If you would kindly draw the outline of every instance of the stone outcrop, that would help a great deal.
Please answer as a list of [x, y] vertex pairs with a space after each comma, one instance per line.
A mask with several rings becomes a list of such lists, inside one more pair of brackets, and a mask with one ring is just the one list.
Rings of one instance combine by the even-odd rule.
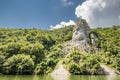
[[73, 31], [72, 41], [66, 45], [65, 49], [64, 47], [64, 52], [66, 53], [71, 51], [72, 50], [74, 49], [72, 48], [77, 48], [82, 52], [93, 53], [97, 53], [98, 52], [98, 48], [95, 48], [96, 42], [95, 41], [95, 37], [96, 39], [95, 35], [90, 33], [90, 28], [87, 22], [83, 19], [79, 19], [81, 18], [77, 19], [76, 25], [74, 26]]
[[73, 32], [72, 41], [72, 45], [75, 47], [81, 48], [85, 48], [89, 45], [90, 41], [90, 37], [89, 36], [90, 32], [90, 28], [87, 23], [84, 19], [78, 19], [74, 28]]

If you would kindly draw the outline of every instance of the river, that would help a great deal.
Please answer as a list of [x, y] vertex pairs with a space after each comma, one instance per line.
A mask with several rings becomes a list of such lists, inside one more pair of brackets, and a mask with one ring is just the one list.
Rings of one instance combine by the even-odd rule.
[[106, 75], [73, 75], [67, 76], [61, 75], [63, 76], [57, 76], [57, 75], [53, 77], [52, 76], [44, 75], [0, 75], [0, 80], [120, 80], [120, 76], [116, 75], [117, 76], [108, 75], [104, 76]]

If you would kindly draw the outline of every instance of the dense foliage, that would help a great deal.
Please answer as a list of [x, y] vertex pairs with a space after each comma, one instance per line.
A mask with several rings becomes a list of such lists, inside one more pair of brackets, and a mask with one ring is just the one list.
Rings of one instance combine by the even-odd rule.
[[99, 60], [99, 56], [98, 58], [97, 54], [91, 54], [93, 55], [86, 53], [82, 53], [78, 51], [80, 50], [75, 49], [74, 51], [70, 52], [67, 56], [64, 61], [64, 63], [66, 66], [66, 68], [71, 72], [69, 73], [78, 74], [76, 75], [81, 74], [102, 74], [103, 72], [101, 71], [103, 71], [101, 67], [100, 68]]
[[106, 64], [107, 65], [108, 65], [113, 68], [119, 71], [120, 71], [120, 26], [114, 26], [111, 28], [102, 28], [92, 29], [92, 32], [94, 32], [98, 35], [100, 36], [99, 43], [100, 43], [99, 46], [100, 50], [101, 48], [101, 53], [100, 51], [99, 55], [101, 59], [101, 62]]
[[97, 43], [96, 46], [100, 50], [98, 54], [96, 54], [92, 53], [92, 54], [78, 52], [80, 51], [76, 49], [75, 50], [68, 53], [65, 58], [65, 56], [62, 52], [63, 47], [64, 49], [64, 44], [72, 39], [72, 35], [73, 27], [71, 26], [68, 27], [65, 27], [60, 29], [52, 30], [43, 30], [32, 28], [34, 29], [10, 29], [0, 28], [0, 73], [5, 74], [47, 74], [54, 70], [58, 62], [62, 60], [64, 65], [65, 65], [65, 68], [69, 70], [70, 73], [77, 74], [102, 74], [100, 64], [103, 63], [110, 66], [118, 71], [120, 71], [120, 26], [114, 26], [110, 28], [99, 28], [91, 29], [91, 33], [94, 33], [98, 38], [96, 42]]
[[17, 74], [15, 73], [20, 74], [31, 74], [31, 72], [33, 72], [34, 67], [34, 63], [32, 57], [31, 59], [30, 55], [18, 54], [16, 55], [14, 55], [6, 60], [3, 65], [3, 69], [5, 74]]
[[96, 37], [96, 43], [95, 47], [96, 47], [99, 49], [99, 53], [95, 54], [95, 53], [90, 54], [86, 53], [82, 53], [77, 50], [77, 51], [75, 50], [69, 53], [67, 57], [65, 58], [64, 62], [66, 66], [67, 69], [73, 74], [104, 74], [104, 72], [102, 68], [101, 69], [100, 64], [104, 64], [107, 65], [115, 70], [117, 71], [115, 72], [120, 72], [120, 26], [112, 26], [114, 27], [106, 28], [97, 28], [91, 29], [91, 33], [95, 35]]
[[7, 74], [40, 74], [47, 73], [53, 70], [59, 60], [61, 53], [60, 54], [61, 46], [60, 44], [69, 40], [71, 40], [72, 36], [72, 26], [68, 26], [70, 27], [67, 27], [55, 30], [43, 30], [32, 28], [34, 29], [10, 29], [0, 28], [0, 73]]

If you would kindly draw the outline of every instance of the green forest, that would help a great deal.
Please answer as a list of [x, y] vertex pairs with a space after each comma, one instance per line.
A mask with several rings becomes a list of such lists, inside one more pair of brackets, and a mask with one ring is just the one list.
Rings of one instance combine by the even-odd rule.
[[109, 66], [117, 72], [120, 72], [120, 26], [115, 26], [104, 28], [93, 28], [91, 29], [91, 33], [93, 33], [97, 36], [100, 37], [98, 38], [96, 47], [100, 49], [99, 53], [83, 53], [76, 49], [68, 53], [66, 57], [64, 55], [62, 52], [63, 47], [64, 49], [65, 44], [70, 42], [72, 38], [73, 30], [73, 26], [70, 26], [62, 28], [53, 30], [43, 30], [34, 28], [30, 29], [21, 29], [23, 28], [18, 29], [0, 28], [0, 74], [11, 74], [9, 75], [16, 74], [30, 74], [28, 75], [37, 74], [48, 74], [52, 72], [56, 67], [60, 61], [61, 61], [65, 68], [72, 74], [78, 75], [83, 74], [102, 74], [102, 69], [100, 66], [100, 64], [104, 64]]

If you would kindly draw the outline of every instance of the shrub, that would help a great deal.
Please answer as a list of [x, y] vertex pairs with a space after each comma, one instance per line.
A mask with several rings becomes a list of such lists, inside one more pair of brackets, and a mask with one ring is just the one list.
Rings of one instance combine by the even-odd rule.
[[29, 56], [31, 55], [18, 54], [16, 55], [14, 55], [6, 60], [3, 65], [3, 70], [6, 72], [3, 74], [32, 74], [33, 72], [34, 67], [34, 63], [31, 57]]

